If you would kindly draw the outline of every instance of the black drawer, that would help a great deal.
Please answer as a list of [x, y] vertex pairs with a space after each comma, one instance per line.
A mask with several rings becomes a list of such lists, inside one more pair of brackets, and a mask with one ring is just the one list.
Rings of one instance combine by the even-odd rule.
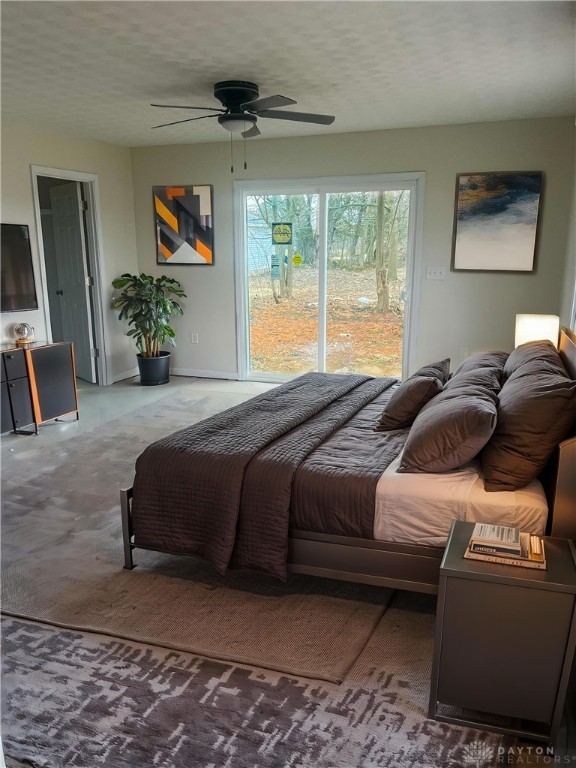
[[34, 422], [34, 418], [28, 380], [27, 378], [20, 378], [7, 383], [11, 403], [15, 429], [20, 429]]
[[1, 358], [0, 362], [0, 366], [1, 382], [5, 382], [6, 380], [6, 372], [4, 360], [4, 355], [2, 355]]
[[6, 369], [6, 375], [8, 380], [22, 378], [27, 376], [27, 370], [24, 350], [16, 350], [3, 353], [3, 356]]
[[1, 411], [1, 432], [4, 433], [13, 429], [12, 417], [7, 383], [4, 380], [1, 384], [1, 395], [0, 399]]

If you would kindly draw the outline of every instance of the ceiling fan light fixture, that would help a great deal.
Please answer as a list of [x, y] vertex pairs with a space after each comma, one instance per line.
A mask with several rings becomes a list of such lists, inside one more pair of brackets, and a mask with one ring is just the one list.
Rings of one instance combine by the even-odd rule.
[[225, 129], [234, 134], [239, 134], [249, 130], [256, 124], [256, 117], [248, 114], [239, 114], [237, 115], [222, 115], [218, 117], [218, 121]]
[[247, 81], [232, 80], [219, 82], [214, 85], [214, 96], [222, 105], [222, 109], [211, 107], [201, 107], [182, 105], [171, 105], [151, 104], [157, 107], [212, 111], [212, 114], [164, 123], [153, 127], [159, 128], [202, 119], [217, 117], [219, 124], [232, 135], [241, 135], [243, 139], [253, 138], [262, 134], [257, 123], [259, 118], [273, 118], [282, 120], [323, 125], [331, 125], [335, 120], [334, 116], [321, 114], [289, 111], [277, 108], [295, 105], [295, 100], [278, 94], [267, 97], [260, 98], [257, 84]]

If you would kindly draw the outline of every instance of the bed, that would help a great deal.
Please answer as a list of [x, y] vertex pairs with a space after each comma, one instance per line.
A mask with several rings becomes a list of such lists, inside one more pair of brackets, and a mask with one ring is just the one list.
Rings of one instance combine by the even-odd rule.
[[[138, 458], [133, 487], [120, 492], [125, 568], [134, 568], [133, 549], [145, 549], [199, 557], [209, 561], [222, 573], [244, 568], [284, 578], [292, 572], [431, 593], [437, 592], [439, 565], [452, 519], [498, 522], [562, 537], [576, 538], [575, 488], [576, 346], [572, 334], [562, 330], [558, 352], [546, 341], [525, 345], [514, 352], [474, 355], [450, 375], [447, 360], [426, 366], [404, 382], [356, 375], [308, 374], [155, 443]], [[518, 420], [529, 425], [520, 436], [520, 448], [527, 456], [519, 462], [517, 434]]]

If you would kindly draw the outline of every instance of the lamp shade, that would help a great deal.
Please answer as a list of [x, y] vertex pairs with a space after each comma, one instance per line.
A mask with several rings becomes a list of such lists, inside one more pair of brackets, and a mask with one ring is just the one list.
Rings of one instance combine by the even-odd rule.
[[248, 114], [235, 114], [231, 115], [222, 115], [218, 117], [218, 122], [227, 130], [231, 133], [237, 134], [245, 132], [251, 129], [256, 124], [256, 117]]
[[530, 341], [545, 340], [550, 340], [556, 347], [558, 344], [560, 322], [559, 317], [555, 315], [535, 314], [516, 314], [515, 339], [515, 348]]

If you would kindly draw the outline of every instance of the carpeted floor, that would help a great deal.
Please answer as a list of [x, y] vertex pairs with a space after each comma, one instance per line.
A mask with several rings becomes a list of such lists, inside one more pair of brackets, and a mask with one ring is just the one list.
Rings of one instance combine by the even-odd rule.
[[2, 612], [67, 628], [87, 630], [209, 656], [337, 682], [341, 680], [362, 649], [385, 610], [392, 591], [301, 576], [294, 577], [286, 584], [260, 575], [223, 578], [198, 560], [137, 551], [135, 571], [124, 571], [118, 490], [131, 483], [135, 458], [156, 433], [169, 432], [207, 407], [186, 397], [172, 395], [59, 445], [56, 455], [44, 456], [40, 444], [31, 458], [36, 473], [16, 483], [15, 473], [29, 473], [31, 469], [17, 466], [6, 481], [3, 502], [3, 527], [5, 550], [2, 562]]
[[[3, 613], [43, 621], [60, 627], [95, 631], [116, 637], [141, 641], [168, 648], [193, 652], [219, 659], [254, 664], [275, 670], [337, 682], [341, 681], [367, 641], [384, 612], [392, 594], [390, 590], [298, 576], [285, 584], [259, 576], [220, 577], [202, 563], [150, 554], [139, 556], [140, 567], [134, 571], [122, 571], [120, 548], [115, 559], [87, 550], [58, 545], [40, 562], [9, 568], [3, 578]], [[118, 525], [111, 525], [100, 537], [120, 535]]]
[[[472, 744], [480, 741], [486, 754], [510, 747], [513, 742], [495, 735], [437, 723], [426, 718], [432, 648], [434, 600], [429, 597], [399, 592], [342, 685], [295, 677], [104, 637], [56, 629], [15, 619], [5, 619], [3, 639], [4, 669], [3, 684], [4, 744], [6, 753], [42, 768], [242, 768], [422, 768], [426, 767], [461, 768], [475, 763], [466, 761]], [[481, 765], [497, 765], [496, 759]]]
[[[481, 745], [485, 756], [516, 743], [499, 736], [427, 720], [435, 602], [431, 597], [397, 592], [388, 610], [389, 591], [298, 576], [285, 585], [261, 577], [224, 580], [189, 560], [138, 552], [139, 569], [123, 572], [117, 489], [131, 484], [135, 456], [153, 439], [247, 398], [245, 394], [195, 394], [190, 386], [139, 408], [136, 389], [133, 408], [118, 418], [97, 419], [92, 427], [74, 425], [51, 441], [49, 428], [37, 438], [19, 438], [3, 447], [3, 606], [6, 612], [43, 619], [40, 623], [12, 617], [3, 618], [3, 744], [6, 756], [38, 768], [215, 768], [350, 768], [497, 765], [497, 760], [470, 761], [472, 745]], [[47, 625], [46, 621], [99, 630], [105, 634], [94, 634]], [[105, 401], [119, 391], [112, 388], [96, 395]]]

